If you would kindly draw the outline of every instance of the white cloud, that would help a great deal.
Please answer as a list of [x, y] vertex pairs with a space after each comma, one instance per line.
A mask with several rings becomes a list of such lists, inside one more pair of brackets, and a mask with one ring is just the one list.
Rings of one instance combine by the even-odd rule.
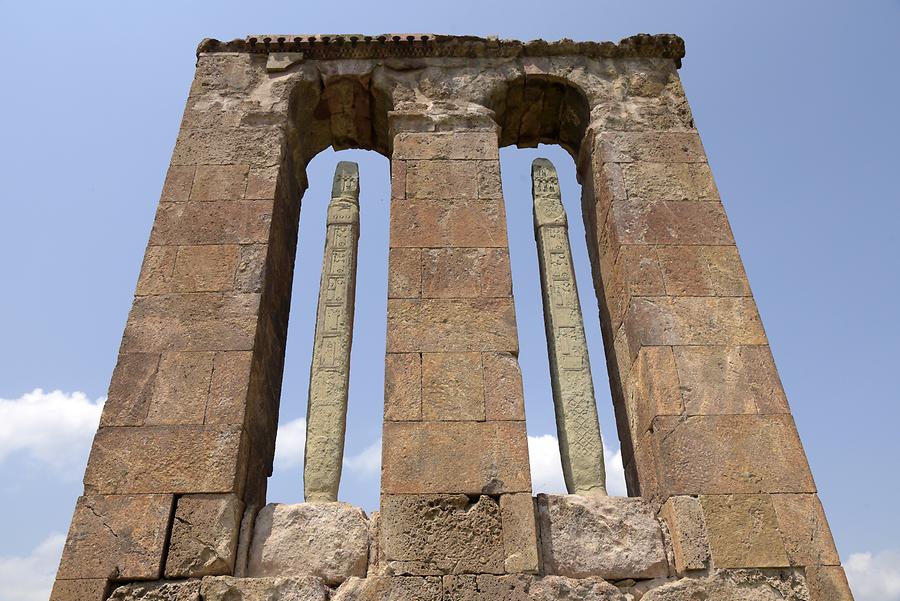
[[54, 577], [65, 540], [65, 535], [54, 533], [47, 538], [27, 555], [23, 556], [0, 556], [0, 580], [3, 584], [0, 588], [0, 601], [45, 601], [49, 597]]
[[856, 601], [900, 601], [900, 550], [894, 549], [875, 553], [867, 552], [851, 554], [843, 564]]
[[[534, 492], [565, 494], [566, 489], [562, 472], [558, 441], [554, 435], [545, 434], [540, 436], [528, 436], [528, 444], [531, 467], [532, 483]], [[604, 446], [604, 451], [607, 480], [607, 488], [610, 495], [623, 496], [627, 495], [621, 453], [618, 449], [614, 454]]]
[[105, 399], [91, 401], [82, 392], [66, 393], [59, 391], [45, 392], [40, 388], [13, 400], [0, 399], [0, 462], [15, 453], [22, 453], [31, 458], [48, 464], [56, 468], [79, 466], [85, 462], [92, 438], [97, 428]]
[[380, 472], [381, 464], [382, 438], [378, 438], [377, 440], [357, 454], [344, 459], [344, 466], [359, 475], [369, 477], [376, 475]]
[[273, 470], [278, 471], [295, 468], [303, 465], [306, 436], [306, 418], [299, 418], [278, 426], [277, 431]]

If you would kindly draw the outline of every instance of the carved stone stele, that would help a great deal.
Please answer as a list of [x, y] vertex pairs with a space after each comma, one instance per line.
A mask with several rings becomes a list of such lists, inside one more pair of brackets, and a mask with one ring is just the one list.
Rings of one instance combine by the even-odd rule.
[[355, 295], [355, 287], [359, 230], [359, 177], [357, 163], [341, 161], [337, 166], [333, 182], [332, 198], [328, 208], [326, 237], [322, 275], [319, 294], [308, 400], [304, 471], [304, 494], [306, 501], [337, 501], [344, 449]]
[[532, 174], [535, 235], [537, 244], [552, 388], [564, 478], [569, 494], [606, 495], [604, 457], [582, 315], [574, 274], [565, 210], [563, 206], [555, 167], [548, 159], [536, 159], [532, 165]]

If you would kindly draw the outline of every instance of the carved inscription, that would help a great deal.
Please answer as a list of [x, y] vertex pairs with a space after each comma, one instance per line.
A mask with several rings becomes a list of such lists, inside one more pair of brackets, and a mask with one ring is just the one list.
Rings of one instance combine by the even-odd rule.
[[352, 337], [359, 228], [359, 181], [357, 164], [342, 161], [337, 167], [333, 181], [332, 198], [328, 208], [326, 240], [318, 305], [308, 400], [304, 474], [304, 494], [306, 501], [337, 501], [343, 456], [349, 381], [349, 365]]
[[536, 159], [532, 166], [532, 174], [535, 230], [538, 249], [552, 388], [563, 471], [568, 493], [606, 495], [604, 458], [580, 303], [578, 297], [568, 235], [566, 214], [563, 206], [555, 167], [547, 159]]

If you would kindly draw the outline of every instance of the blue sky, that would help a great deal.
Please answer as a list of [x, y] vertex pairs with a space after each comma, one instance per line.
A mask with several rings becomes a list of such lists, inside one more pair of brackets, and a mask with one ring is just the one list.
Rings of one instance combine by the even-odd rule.
[[[898, 210], [900, 3], [896, 0], [844, 2], [690, 2], [653, 1], [381, 2], [301, 3], [255, 8], [248, 2], [0, 2], [0, 33], [5, 45], [0, 154], [0, 528], [0, 601], [45, 599], [80, 483], [86, 454], [110, 376], [193, 70], [195, 45], [204, 37], [228, 39], [253, 33], [430, 32], [547, 39], [614, 40], [639, 32], [673, 32], [685, 37], [688, 52], [681, 73], [835, 537], [859, 601], [900, 601], [900, 531], [892, 501], [900, 494], [899, 380], [896, 365], [900, 356]], [[296, 273], [278, 453], [269, 499], [288, 502], [301, 500], [302, 424], [328, 185], [337, 160], [358, 160], [362, 184], [362, 249], [343, 499], [371, 508], [376, 504], [384, 338], [388, 161], [370, 152], [325, 152], [313, 159], [301, 221], [300, 262]], [[558, 461], [553, 455], [553, 424], [531, 223], [529, 165], [536, 155], [552, 158], [560, 171], [593, 360], [598, 402], [613, 477], [617, 444], [586, 260], [572, 160], [557, 147], [534, 150], [504, 149], [501, 154], [536, 488], [559, 487]]]

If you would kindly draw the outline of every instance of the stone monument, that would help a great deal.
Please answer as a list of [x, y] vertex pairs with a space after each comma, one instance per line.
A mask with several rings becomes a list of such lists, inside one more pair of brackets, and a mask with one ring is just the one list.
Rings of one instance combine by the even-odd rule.
[[[52, 601], [153, 600], [552, 600], [614, 601], [739, 600], [843, 601], [852, 599], [731, 232], [678, 76], [685, 45], [676, 35], [637, 35], [616, 43], [519, 41], [420, 34], [412, 35], [253, 36], [228, 42], [204, 39], [114, 372], [52, 593]], [[309, 160], [327, 147], [374, 149], [392, 160], [381, 507], [371, 515], [338, 500], [353, 312], [359, 181], [353, 165], [339, 165], [329, 215], [310, 388], [305, 503], [266, 505], [266, 482], [272, 468], [299, 218]], [[552, 166], [540, 161], [534, 167], [535, 217], [558, 428], [570, 495], [532, 494], [498, 149], [559, 143], [575, 162], [629, 497], [605, 496], [600, 435], [562, 207]]]

